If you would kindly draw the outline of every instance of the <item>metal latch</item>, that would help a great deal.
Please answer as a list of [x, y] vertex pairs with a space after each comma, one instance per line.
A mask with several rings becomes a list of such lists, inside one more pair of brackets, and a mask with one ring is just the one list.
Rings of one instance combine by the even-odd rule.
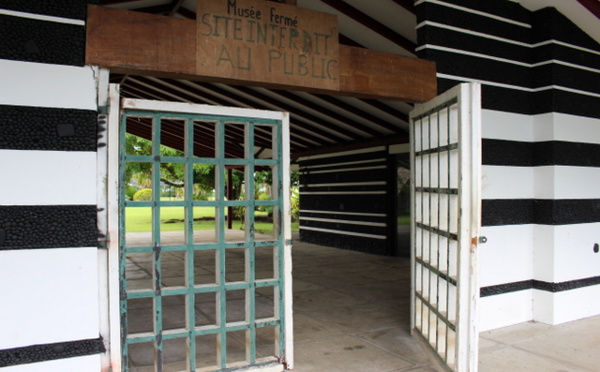
[[487, 241], [487, 237], [483, 236], [480, 236], [478, 239], [478, 243], [481, 244], [485, 244]]

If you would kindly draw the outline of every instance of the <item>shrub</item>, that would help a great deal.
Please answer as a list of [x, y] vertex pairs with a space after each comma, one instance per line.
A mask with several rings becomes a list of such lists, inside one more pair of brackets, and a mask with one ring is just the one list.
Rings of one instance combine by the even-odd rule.
[[152, 199], [152, 189], [148, 188], [146, 188], [138, 191], [134, 194], [132, 199], [135, 201], [151, 201]]
[[134, 195], [138, 190], [139, 189], [135, 186], [131, 185], [127, 185], [125, 188], [125, 195], [127, 200], [132, 200]]

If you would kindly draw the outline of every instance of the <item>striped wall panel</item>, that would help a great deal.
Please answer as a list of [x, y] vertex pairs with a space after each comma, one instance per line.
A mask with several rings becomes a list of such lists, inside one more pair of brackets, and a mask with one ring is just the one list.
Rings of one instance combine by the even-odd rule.
[[0, 68], [2, 79], [0, 86], [0, 163], [3, 180], [0, 190], [0, 296], [6, 306], [0, 306], [0, 364], [6, 371], [34, 370], [100, 370], [100, 354], [105, 351], [99, 328], [98, 246], [97, 167], [98, 127], [97, 100], [98, 70], [84, 65], [85, 39], [85, 15], [88, 1], [82, 0], [69, 0], [58, 2], [20, 1], [5, 0], [0, 3], [0, 28], [3, 38], [0, 48]]
[[[482, 309], [489, 309], [482, 318], [482, 328], [489, 329], [534, 319], [555, 323], [575, 319], [580, 314], [600, 314], [600, 305], [589, 303], [590, 307], [573, 313], [573, 318], [555, 315], [564, 307], [557, 294], [577, 288], [598, 288], [600, 273], [597, 228], [600, 221], [600, 193], [597, 186], [600, 174], [600, 45], [553, 7], [531, 12], [515, 2], [504, 0], [479, 1], [461, 0], [418, 0], [418, 57], [436, 61], [440, 93], [462, 81], [476, 81], [482, 84], [483, 181], [483, 235], [488, 236], [488, 243], [481, 246]], [[512, 307], [503, 305], [507, 301]]]
[[366, 150], [310, 157], [300, 159], [300, 190], [301, 194], [300, 227], [300, 236], [302, 241], [317, 243], [329, 246], [379, 254], [390, 254], [389, 230], [390, 200], [389, 192], [390, 182], [388, 153], [385, 147]]

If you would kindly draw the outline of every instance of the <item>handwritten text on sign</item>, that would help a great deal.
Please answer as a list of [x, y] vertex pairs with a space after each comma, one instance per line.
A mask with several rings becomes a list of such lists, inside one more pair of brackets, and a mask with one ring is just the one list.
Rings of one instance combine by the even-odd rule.
[[197, 9], [197, 71], [208, 75], [268, 83], [289, 84], [335, 90], [339, 90], [339, 76], [338, 65], [339, 51], [337, 18], [333, 15], [293, 6], [260, 0], [198, 0]]

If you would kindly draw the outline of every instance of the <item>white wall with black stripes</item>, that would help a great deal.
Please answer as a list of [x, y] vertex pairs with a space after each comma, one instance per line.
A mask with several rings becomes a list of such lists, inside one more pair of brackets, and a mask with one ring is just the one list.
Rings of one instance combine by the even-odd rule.
[[97, 101], [98, 70], [84, 65], [86, 0], [50, 2], [7, 0], [0, 3], [0, 34], [4, 35], [0, 48], [0, 174], [0, 288], [0, 365], [3, 371], [87, 371], [100, 370], [100, 355], [105, 351], [100, 329], [98, 272], [97, 181], [98, 108]]
[[481, 298], [480, 315], [481, 329], [486, 330], [532, 320], [555, 324], [600, 314], [600, 199], [600, 44], [554, 7], [531, 11], [515, 1], [503, 0], [478, 1], [470, 0], [418, 0], [417, 5], [418, 57], [436, 61], [440, 93], [462, 81], [476, 81], [482, 83], [483, 127], [483, 233], [489, 242], [480, 246]]

